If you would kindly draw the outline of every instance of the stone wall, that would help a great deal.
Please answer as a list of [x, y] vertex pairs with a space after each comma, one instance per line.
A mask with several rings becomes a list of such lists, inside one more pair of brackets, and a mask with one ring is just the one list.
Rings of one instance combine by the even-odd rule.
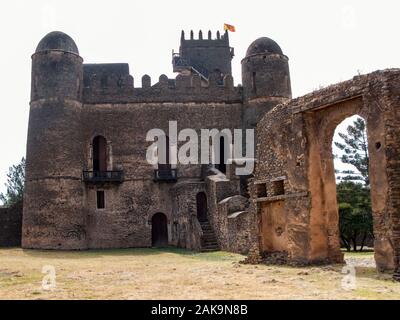
[[396, 217], [400, 207], [393, 205], [397, 198], [395, 190], [397, 183], [397, 151], [400, 145], [393, 130], [397, 130], [396, 122], [399, 118], [395, 112], [399, 105], [398, 97], [400, 78], [400, 71], [395, 69], [364, 75], [293, 100], [286, 104], [277, 106], [265, 116], [258, 126], [258, 160], [254, 185], [259, 186], [252, 191], [258, 205], [258, 221], [261, 238], [266, 238], [269, 244], [274, 243], [271, 235], [262, 231], [265, 226], [261, 212], [269, 211], [273, 215], [277, 209], [271, 203], [279, 203], [283, 205], [286, 221], [277, 222], [272, 226], [283, 230], [282, 235], [287, 239], [286, 243], [262, 249], [269, 251], [287, 249], [289, 262], [297, 263], [328, 263], [341, 261], [336, 194], [336, 187], [331, 146], [335, 128], [343, 119], [356, 114], [366, 119], [370, 160], [370, 178], [375, 240], [375, 258], [379, 270], [393, 269], [399, 264], [396, 262], [398, 221]]
[[22, 218], [22, 203], [19, 203], [9, 208], [0, 208], [0, 247], [12, 247], [21, 245]]
[[[24, 248], [62, 249], [149, 247], [152, 243], [152, 217], [158, 213], [165, 214], [168, 231], [168, 244], [191, 249], [200, 249], [202, 230], [196, 215], [196, 194], [205, 191], [208, 201], [208, 219], [217, 236], [219, 244], [228, 250], [246, 251], [248, 234], [247, 227], [251, 214], [220, 210], [220, 202], [227, 198], [240, 194], [240, 182], [237, 176], [220, 174], [204, 178], [201, 164], [172, 165], [176, 178], [165, 181], [157, 180], [157, 165], [149, 164], [146, 159], [148, 148], [155, 141], [146, 141], [147, 133], [153, 129], [160, 129], [171, 138], [175, 135], [169, 132], [169, 121], [177, 122], [177, 131], [189, 128], [200, 134], [203, 129], [243, 129], [254, 128], [258, 120], [275, 105], [288, 99], [291, 91], [286, 58], [267, 63], [258, 75], [261, 85], [271, 85], [273, 89], [264, 88], [252, 103], [248, 104], [241, 86], [235, 87], [230, 70], [232, 54], [227, 33], [214, 39], [185, 39], [182, 34], [181, 53], [183, 57], [196, 58], [208, 68], [218, 67], [225, 77], [210, 70], [209, 79], [202, 79], [191, 70], [173, 70], [180, 72], [174, 80], [162, 74], [154, 84], [147, 74], [141, 78], [141, 87], [136, 86], [127, 64], [84, 64], [76, 45], [70, 37], [60, 32], [47, 34], [32, 57], [32, 88], [27, 147], [26, 185], [24, 201], [24, 223], [22, 244]], [[99, 172], [95, 149], [105, 150], [100, 157], [106, 161]], [[107, 141], [101, 148], [93, 147], [93, 141]], [[117, 174], [118, 179], [110, 179], [108, 175]], [[179, 140], [178, 149], [187, 142]], [[273, 70], [274, 78], [267, 78]]]

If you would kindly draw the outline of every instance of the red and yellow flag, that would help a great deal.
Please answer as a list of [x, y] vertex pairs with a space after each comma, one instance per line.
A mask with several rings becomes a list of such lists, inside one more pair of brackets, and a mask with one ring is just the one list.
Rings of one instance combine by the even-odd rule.
[[232, 25], [231, 25], [224, 23], [224, 31], [228, 30], [228, 31], [233, 32], [237, 31], [236, 30], [234, 26]]

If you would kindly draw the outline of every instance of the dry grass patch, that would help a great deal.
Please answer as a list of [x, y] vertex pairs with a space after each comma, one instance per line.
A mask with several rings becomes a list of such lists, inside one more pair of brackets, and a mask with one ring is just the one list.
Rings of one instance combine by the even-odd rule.
[[[245, 258], [240, 255], [223, 252], [207, 253], [198, 253], [177, 249], [138, 249], [73, 252], [23, 250], [14, 249], [0, 249], [0, 299], [400, 299], [400, 284], [392, 281], [389, 275], [377, 273], [373, 267], [373, 253], [346, 255], [356, 267], [356, 289], [349, 291], [344, 290], [341, 285], [343, 277], [341, 265], [318, 267], [296, 268], [285, 266], [243, 265], [238, 262]], [[57, 288], [47, 291], [42, 289], [41, 284], [43, 278], [42, 269], [46, 265], [55, 266]]]

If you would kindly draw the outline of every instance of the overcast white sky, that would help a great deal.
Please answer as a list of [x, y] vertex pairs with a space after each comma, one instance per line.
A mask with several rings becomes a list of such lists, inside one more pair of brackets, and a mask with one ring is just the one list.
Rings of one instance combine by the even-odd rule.
[[95, 0], [80, 1], [76, 0], [61, 1], [55, 0], [9, 0], [0, 2], [0, 38], [2, 43], [0, 53], [0, 95], [1, 99], [0, 118], [1, 155], [0, 160], [0, 191], [4, 191], [5, 175], [10, 165], [17, 163], [25, 153], [29, 107], [31, 55], [42, 37], [50, 31], [59, 30], [67, 33], [75, 40], [85, 61], [90, 63], [109, 62], [128, 62], [137, 87], [143, 74], [149, 74], [154, 82], [163, 72], [173, 78], [171, 62], [171, 49], [179, 50], [180, 30], [221, 31], [224, 22], [235, 25], [237, 32], [230, 34], [231, 45], [235, 48], [236, 56], [233, 61], [233, 71], [236, 84], [241, 83], [240, 61], [250, 43], [261, 36], [267, 36], [277, 41], [289, 59], [293, 92], [294, 96], [302, 95], [317, 88], [348, 79], [359, 72], [366, 73], [374, 70], [400, 66], [400, 46], [398, 38], [400, 4], [399, 0], [363, 1], [345, 1], [341, 0], [329, 1], [313, 0], [299, 1], [277, 0], [237, 1], [212, 1], [208, 0], [196, 1], [115, 0], [111, 1]]

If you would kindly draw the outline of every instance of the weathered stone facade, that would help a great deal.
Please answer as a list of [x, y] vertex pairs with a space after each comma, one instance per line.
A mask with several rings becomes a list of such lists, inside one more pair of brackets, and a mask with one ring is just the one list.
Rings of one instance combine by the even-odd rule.
[[[241, 188], [247, 179], [233, 175], [233, 165], [221, 168], [197, 164], [181, 165], [150, 165], [146, 159], [146, 152], [151, 143], [146, 141], [146, 135], [151, 129], [158, 128], [169, 134], [169, 121], [177, 121], [178, 130], [191, 128], [200, 134], [202, 129], [253, 129], [264, 113], [273, 107], [290, 99], [291, 95], [288, 61], [277, 44], [268, 38], [262, 38], [250, 45], [251, 54], [243, 60], [243, 86], [234, 86], [231, 74], [232, 49], [229, 45], [228, 33], [212, 38], [211, 34], [194, 39], [193, 33], [188, 40], [182, 32], [180, 54], [173, 54], [173, 66], [178, 75], [175, 80], [162, 75], [154, 85], [147, 74], [141, 78], [141, 87], [135, 87], [127, 64], [84, 64], [76, 45], [70, 37], [60, 32], [52, 32], [42, 40], [32, 58], [32, 88], [28, 138], [22, 246], [26, 248], [64, 249], [150, 247], [157, 242], [192, 249], [222, 249], [246, 253], [252, 244], [248, 225], [254, 225], [254, 219], [248, 208], [248, 201]], [[156, 226], [154, 219], [159, 212], [165, 217], [166, 226]], [[256, 74], [253, 65], [269, 60]], [[206, 211], [206, 220], [198, 218], [201, 210]], [[199, 193], [203, 193], [207, 196], [199, 203]], [[178, 148], [185, 143], [179, 141]]]
[[275, 107], [259, 122], [257, 130], [258, 160], [253, 190], [253, 197], [257, 205], [259, 233], [259, 243], [261, 252], [286, 252], [290, 263], [333, 263], [343, 261], [340, 249], [336, 195], [336, 183], [332, 152], [332, 141], [335, 129], [340, 122], [351, 115], [359, 115], [366, 119], [370, 162], [369, 166], [375, 238], [375, 258], [379, 270], [392, 270], [399, 267], [399, 227], [398, 182], [400, 136], [398, 132], [400, 84], [400, 72], [397, 68], [359, 76], [353, 79], [312, 93]]
[[[339, 240], [336, 186], [331, 146], [335, 127], [347, 117], [358, 114], [367, 121], [370, 161], [370, 174], [375, 240], [375, 256], [378, 269], [399, 271], [400, 247], [400, 144], [399, 137], [400, 71], [396, 69], [373, 72], [292, 100], [288, 59], [273, 40], [262, 37], [251, 44], [242, 63], [242, 86], [234, 86], [231, 71], [233, 49], [229, 47], [228, 34], [220, 35], [186, 39], [182, 32], [180, 54], [173, 54], [173, 68], [179, 75], [173, 80], [162, 74], [154, 85], [148, 75], [142, 77], [142, 87], [135, 87], [127, 64], [84, 64], [71, 37], [56, 31], [43, 38], [32, 58], [32, 92], [28, 137], [22, 244], [26, 248], [66, 249], [149, 247], [160, 243], [197, 250], [221, 249], [249, 254], [248, 262], [260, 262], [260, 255], [289, 263], [298, 264], [343, 262]], [[227, 166], [191, 164], [149, 164], [146, 159], [147, 147], [146, 134], [155, 127], [169, 132], [169, 121], [176, 121], [178, 129], [192, 128], [200, 134], [202, 129], [256, 129], [257, 150], [255, 174], [244, 177], [233, 174], [236, 163]]]

